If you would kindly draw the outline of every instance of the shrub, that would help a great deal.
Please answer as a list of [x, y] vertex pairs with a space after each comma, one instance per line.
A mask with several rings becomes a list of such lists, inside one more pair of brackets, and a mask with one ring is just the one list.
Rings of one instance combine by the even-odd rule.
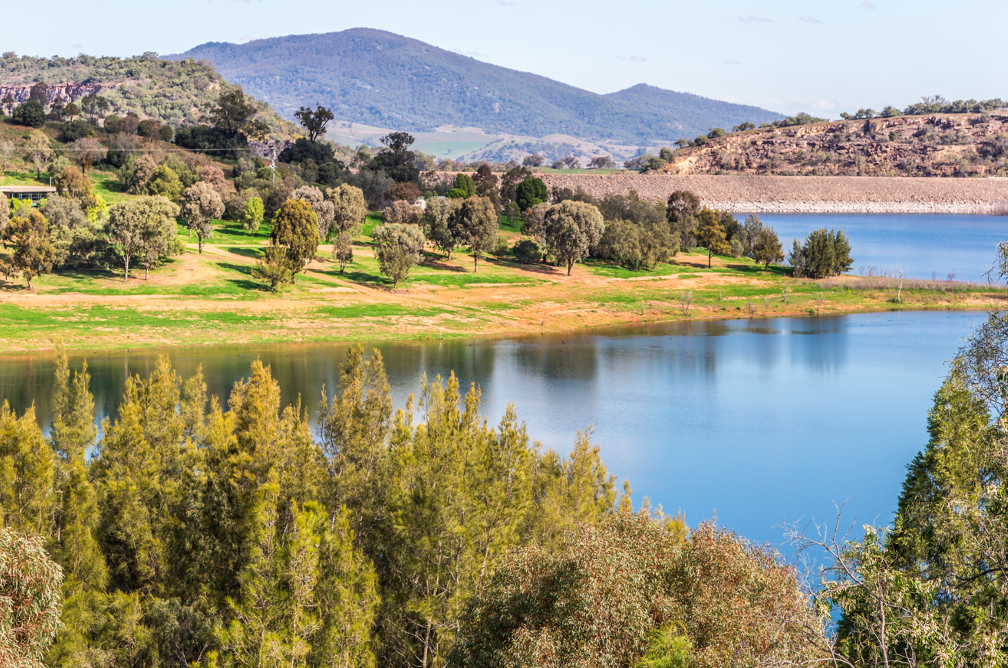
[[529, 264], [537, 262], [540, 258], [542, 251], [541, 247], [535, 240], [528, 238], [524, 238], [515, 243], [512, 251], [516, 259], [522, 264]]
[[507, 256], [510, 253], [511, 247], [506, 236], [502, 234], [498, 234], [495, 245], [491, 250], [491, 254], [498, 258], [502, 258]]
[[137, 134], [142, 137], [151, 138], [160, 138], [161, 122], [155, 119], [150, 118], [139, 121], [137, 128]]
[[257, 266], [251, 271], [254, 277], [267, 283], [271, 291], [278, 291], [280, 285], [292, 279], [291, 269], [287, 257], [285, 247], [270, 243], [263, 251], [263, 257], [257, 260]]
[[180, 198], [183, 188], [182, 184], [177, 174], [168, 166], [163, 163], [156, 167], [147, 187], [149, 194], [154, 195], [161, 195], [172, 201], [176, 201]]
[[742, 242], [737, 238], [732, 238], [730, 242], [731, 250], [731, 256], [734, 258], [741, 258], [744, 254], [744, 250]]
[[70, 143], [82, 138], [88, 137], [92, 133], [93, 129], [89, 123], [82, 119], [77, 118], [64, 124], [62, 132], [62, 139], [64, 143]]
[[336, 186], [339, 182], [345, 171], [342, 166], [338, 161], [331, 161], [321, 165], [318, 169], [317, 174], [317, 181], [325, 185]]
[[257, 196], [253, 196], [248, 199], [243, 207], [242, 222], [243, 228], [251, 234], [255, 234], [258, 230], [263, 219], [264, 213], [263, 201]]
[[15, 108], [12, 117], [14, 123], [35, 128], [40, 128], [44, 125], [46, 118], [44, 107], [40, 101], [36, 100], [29, 100]]
[[171, 143], [174, 139], [174, 129], [169, 125], [162, 125], [159, 131], [159, 137], [163, 142]]
[[681, 521], [620, 512], [598, 527], [582, 525], [567, 535], [560, 553], [552, 554], [533, 544], [518, 546], [505, 556], [484, 591], [469, 603], [449, 665], [477, 668], [507, 665], [566, 666], [694, 666], [698, 668], [769, 665], [791, 660], [802, 664], [819, 657], [807, 641], [806, 631], [814, 631], [820, 623], [799, 585], [794, 569], [781, 563], [776, 553], [754, 546], [724, 530], [703, 523], [686, 541]]

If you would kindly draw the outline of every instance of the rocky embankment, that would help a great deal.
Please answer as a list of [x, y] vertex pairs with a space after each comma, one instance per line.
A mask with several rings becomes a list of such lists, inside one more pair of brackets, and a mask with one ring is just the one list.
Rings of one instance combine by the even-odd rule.
[[903, 213], [1008, 214], [1008, 178], [857, 177], [724, 175], [719, 176], [701, 175], [627, 174], [541, 174], [550, 190], [558, 188], [582, 189], [597, 198], [612, 194], [626, 194], [635, 189], [643, 199], [666, 199], [675, 190], [687, 190], [696, 194], [707, 207], [740, 212], [776, 213]]

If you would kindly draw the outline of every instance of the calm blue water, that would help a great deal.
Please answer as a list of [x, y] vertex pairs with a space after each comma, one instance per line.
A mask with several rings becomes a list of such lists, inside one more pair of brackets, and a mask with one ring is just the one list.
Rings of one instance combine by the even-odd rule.
[[849, 236], [855, 261], [852, 270], [852, 274], [867, 273], [871, 266], [879, 273], [891, 270], [898, 274], [901, 267], [909, 278], [946, 280], [953, 272], [957, 280], [976, 281], [985, 280], [984, 274], [994, 262], [997, 242], [1008, 241], [1008, 217], [975, 215], [880, 214], [760, 214], [762, 222], [774, 227], [787, 254], [795, 237], [801, 241], [813, 230], [819, 227], [840, 228]]
[[[946, 371], [946, 365], [983, 313], [909, 312], [812, 318], [690, 323], [629, 330], [594, 336], [562, 336], [515, 340], [379, 345], [387, 365], [397, 407], [417, 388], [424, 371], [431, 377], [454, 369], [465, 384], [477, 382], [483, 390], [483, 412], [494, 425], [513, 400], [532, 437], [555, 449], [570, 450], [576, 430], [592, 424], [609, 471], [631, 481], [637, 504], [646, 495], [672, 513], [682, 509], [691, 526], [716, 514], [718, 521], [758, 541], [781, 541], [780, 522], [803, 518], [830, 519], [833, 501], [847, 501], [848, 516], [859, 523], [890, 520], [908, 461], [926, 444], [926, 413]], [[256, 355], [271, 364], [288, 403], [300, 396], [313, 408], [323, 383], [333, 388], [346, 348], [340, 344], [249, 349], [225, 348], [170, 352], [174, 366], [186, 377], [202, 363], [211, 393], [225, 398], [234, 381], [244, 376]], [[54, 364], [50, 356], [0, 358], [0, 394], [20, 411], [35, 402], [40, 420], [46, 423]], [[98, 408], [103, 415], [116, 410], [126, 373], [147, 373], [156, 362], [156, 354], [93, 356], [89, 361]]]

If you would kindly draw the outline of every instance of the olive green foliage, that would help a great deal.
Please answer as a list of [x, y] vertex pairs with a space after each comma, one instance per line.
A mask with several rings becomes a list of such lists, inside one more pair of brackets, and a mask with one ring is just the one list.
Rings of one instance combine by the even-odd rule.
[[109, 240], [118, 246], [124, 263], [124, 282], [128, 280], [131, 261], [136, 257], [145, 266], [145, 281], [149, 276], [150, 268], [169, 256], [172, 250], [172, 241], [175, 237], [175, 218], [179, 213], [179, 206], [160, 196], [127, 201], [118, 203], [109, 208], [109, 218], [106, 228]]
[[536, 177], [528, 176], [519, 183], [516, 187], [515, 201], [522, 212], [538, 204], [542, 204], [547, 202], [549, 198], [548, 190], [542, 179]]
[[[753, 546], [727, 532], [705, 523], [687, 539], [682, 519], [621, 511], [598, 526], [581, 525], [566, 535], [561, 551], [551, 553], [534, 544], [513, 548], [498, 567], [486, 589], [468, 608], [451, 663], [460, 666], [534, 665], [551, 666], [611, 666], [648, 665], [686, 665], [713, 668], [726, 665], [767, 665], [783, 661], [805, 662], [820, 657], [806, 641], [806, 627], [819, 624], [800, 587], [794, 569], [780, 563], [777, 554]], [[678, 631], [668, 639], [669, 629]]]
[[255, 234], [258, 230], [262, 222], [264, 214], [264, 207], [261, 197], [253, 196], [248, 199], [244, 205], [241, 219], [243, 228], [251, 234]]
[[600, 240], [604, 231], [604, 222], [601, 214], [595, 205], [567, 200], [551, 206], [545, 213], [545, 238], [551, 252], [562, 266], [566, 265], [568, 275], [570, 275], [573, 265], [582, 258], [587, 256], [591, 247], [595, 246]]
[[[613, 481], [584, 433], [568, 458], [533, 445], [511, 406], [493, 429], [480, 414], [480, 391], [472, 386], [462, 397], [456, 377], [423, 383], [417, 400], [395, 414], [381, 356], [350, 349], [331, 400], [323, 390], [314, 430], [300, 404], [284, 407], [269, 368], [257, 361], [232, 390], [225, 410], [219, 397], [210, 397], [201, 370], [183, 380], [162, 357], [147, 377], [129, 376], [117, 413], [104, 419], [98, 431], [87, 367], [72, 372], [62, 351], [58, 354], [51, 429], [46, 437], [30, 408], [22, 417], [0, 407], [0, 515], [4, 528], [45, 538], [47, 551], [62, 570], [63, 623], [45, 657], [47, 666], [173, 666], [389, 666], [444, 665], [458, 638], [465, 609], [488, 586], [509, 548], [534, 542], [547, 551], [559, 550], [572, 527], [601, 523], [614, 512]], [[52, 615], [35, 629], [39, 657], [56, 628]], [[32, 580], [49, 591], [32, 601], [58, 603], [60, 581]], [[7, 583], [0, 568], [0, 594]], [[6, 638], [0, 621], [0, 648]]]
[[178, 201], [182, 193], [183, 187], [181, 182], [176, 172], [163, 163], [156, 167], [147, 185], [147, 190], [149, 194], [162, 196], [172, 201]]
[[605, 224], [605, 230], [594, 251], [595, 255], [632, 270], [653, 269], [661, 262], [666, 262], [680, 251], [678, 232], [670, 234], [667, 221], [661, 220], [651, 225], [640, 224], [625, 220], [613, 220]]
[[722, 213], [708, 209], [702, 209], [697, 216], [699, 223], [696, 232], [697, 240], [706, 248], [708, 256], [708, 266], [711, 266], [712, 255], [727, 255], [732, 251], [722, 219]]
[[445, 253], [449, 260], [457, 242], [455, 236], [456, 230], [453, 224], [454, 215], [459, 206], [459, 200], [441, 199], [434, 197], [427, 199], [423, 214], [424, 233], [428, 240], [438, 249]]
[[848, 272], [853, 264], [853, 259], [850, 254], [851, 248], [848, 240], [841, 230], [829, 230], [821, 228], [810, 233], [803, 244], [799, 244], [798, 239], [794, 240], [792, 249], [788, 256], [788, 262], [791, 266], [795, 277], [819, 279]]
[[48, 223], [43, 214], [36, 210], [22, 207], [3, 228], [1, 237], [5, 245], [13, 246], [12, 265], [13, 269], [25, 278], [28, 288], [31, 289], [31, 280], [37, 276], [51, 270], [55, 259], [55, 252], [50, 239]]
[[308, 203], [316, 215], [319, 238], [322, 240], [330, 238], [334, 224], [335, 212], [334, 203], [326, 199], [324, 194], [319, 188], [312, 186], [303, 186], [294, 190], [290, 199], [304, 201]]
[[251, 271], [254, 277], [267, 283], [271, 291], [276, 292], [282, 284], [292, 280], [292, 274], [286, 250], [283, 246], [270, 243], [264, 249], [261, 257], [257, 259], [256, 267]]
[[445, 195], [450, 199], [465, 199], [476, 195], [476, 184], [472, 177], [467, 174], [460, 173], [457, 174], [452, 187]]
[[26, 140], [21, 146], [21, 157], [34, 168], [36, 169], [36, 177], [40, 179], [41, 169], [47, 166], [53, 155], [53, 150], [50, 140], [46, 134], [39, 130], [32, 130]]
[[397, 288], [399, 281], [407, 277], [410, 269], [420, 261], [422, 252], [426, 241], [419, 226], [399, 223], [384, 223], [374, 230], [372, 237], [376, 250], [380, 271], [393, 280], [393, 289]]
[[42, 536], [24, 536], [6, 527], [0, 527], [0, 598], [4, 603], [3, 613], [0, 617], [0, 664], [20, 668], [34, 668], [43, 666], [42, 660], [60, 626], [60, 588], [63, 578], [62, 570], [46, 553]]
[[687, 636], [683, 635], [680, 630], [681, 625], [670, 625], [652, 630], [645, 655], [636, 663], [635, 668], [689, 668], [693, 655], [693, 648]]
[[495, 246], [499, 224], [499, 217], [495, 206], [489, 198], [474, 196], [460, 201], [452, 210], [448, 225], [453, 242], [468, 247], [474, 259], [474, 271], [478, 271], [479, 260]]
[[540, 258], [542, 250], [538, 243], [534, 239], [526, 238], [522, 238], [513, 245], [512, 251], [516, 259], [522, 264], [529, 264], [537, 262]]
[[271, 239], [273, 245], [283, 247], [286, 251], [292, 282], [294, 282], [297, 273], [301, 272], [315, 256], [320, 240], [318, 229], [318, 218], [308, 201], [288, 199], [282, 204], [273, 217]]
[[40, 128], [44, 125], [46, 118], [45, 110], [42, 102], [35, 100], [29, 100], [15, 108], [12, 117], [13, 122], [17, 124], [36, 128]]
[[220, 196], [210, 183], [200, 181], [185, 189], [180, 212], [191, 233], [195, 233], [198, 241], [198, 249], [201, 254], [204, 241], [212, 235], [212, 222], [214, 218], [218, 218], [224, 213], [224, 205]]
[[751, 247], [751, 257], [758, 263], [764, 264], [768, 268], [771, 263], [778, 263], [784, 260], [784, 256], [781, 243], [772, 227], [761, 227], [752, 242]]
[[99, 218], [91, 220], [76, 200], [66, 197], [50, 197], [38, 206], [47, 219], [50, 240], [54, 250], [53, 266], [59, 268], [67, 266], [93, 268], [106, 263], [110, 258], [110, 245], [104, 231], [104, 221]]
[[[235, 89], [217, 73], [212, 64], [189, 59], [177, 61], [163, 60], [153, 53], [127, 58], [89, 56], [40, 58], [5, 53], [0, 59], [0, 85], [26, 85], [37, 81], [52, 84], [79, 82], [100, 84], [102, 89], [79, 100], [83, 110], [93, 120], [110, 112], [123, 116], [132, 113], [142, 118], [151, 118], [177, 126], [199, 122], [213, 107], [220, 94]], [[273, 127], [281, 127], [280, 118], [263, 104], [253, 101], [258, 114]]]
[[359, 188], [347, 184], [343, 184], [337, 187], [326, 190], [326, 199], [333, 203], [334, 209], [333, 225], [330, 233], [335, 234], [348, 233], [350, 237], [357, 236], [360, 232], [362, 223], [367, 213], [367, 205], [363, 191]]

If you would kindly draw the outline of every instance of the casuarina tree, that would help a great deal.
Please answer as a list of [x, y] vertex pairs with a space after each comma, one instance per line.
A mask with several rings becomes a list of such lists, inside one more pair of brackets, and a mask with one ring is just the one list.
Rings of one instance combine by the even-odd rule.
[[696, 233], [697, 238], [707, 250], [709, 269], [711, 265], [712, 255], [727, 255], [732, 251], [727, 239], [725, 229], [720, 220], [720, 213], [706, 208], [699, 213], [700, 223]]

